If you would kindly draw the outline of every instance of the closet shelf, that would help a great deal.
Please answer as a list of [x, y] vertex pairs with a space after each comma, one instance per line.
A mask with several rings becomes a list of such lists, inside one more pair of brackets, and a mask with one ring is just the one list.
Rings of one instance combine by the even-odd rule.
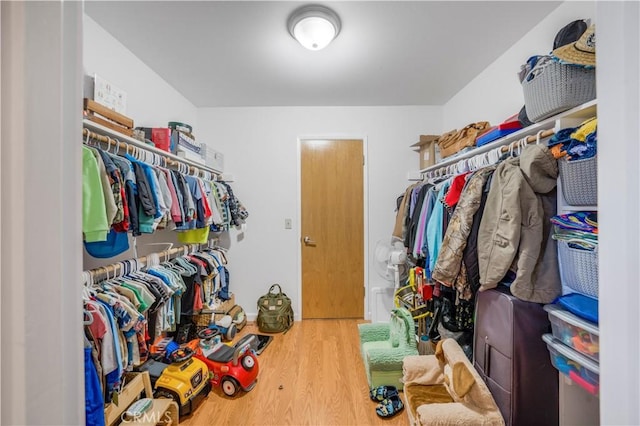
[[581, 211], [595, 211], [599, 210], [597, 205], [591, 206], [584, 206], [566, 205], [562, 205], [564, 206], [559, 206], [558, 211], [562, 214]]
[[597, 102], [595, 99], [586, 103], [574, 108], [517, 131], [497, 140], [459, 155], [453, 155], [436, 164], [420, 170], [419, 173], [424, 173], [437, 170], [450, 165], [455, 164], [461, 160], [471, 158], [480, 154], [483, 154], [499, 147], [505, 146], [524, 137], [529, 135], [535, 138], [536, 132], [554, 129], [557, 121], [566, 118], [580, 119], [581, 118], [588, 118], [594, 115]]
[[223, 173], [222, 172], [207, 166], [188, 159], [183, 158], [171, 153], [159, 149], [155, 147], [151, 146], [131, 137], [124, 135], [106, 127], [91, 121], [87, 119], [83, 119], [83, 127], [88, 130], [96, 133], [141, 149], [143, 149], [162, 156], [170, 160], [184, 164], [193, 167], [197, 170], [204, 170], [219, 176]]

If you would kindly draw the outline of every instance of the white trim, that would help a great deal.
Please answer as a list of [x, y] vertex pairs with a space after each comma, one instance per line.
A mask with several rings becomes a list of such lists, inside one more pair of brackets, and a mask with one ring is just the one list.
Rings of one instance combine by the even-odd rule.
[[597, 2], [597, 35], [598, 139], [599, 269], [600, 388], [600, 425], [640, 425], [640, 367], [637, 360], [640, 349], [640, 311], [640, 290], [638, 286], [640, 271], [640, 225], [637, 218], [640, 213], [640, 150], [637, 141], [640, 130], [638, 119], [640, 112], [640, 31], [637, 24], [640, 20], [640, 6], [638, 2]]
[[[2, 178], [0, 172], [0, 241], [2, 241], [2, 193]], [[2, 257], [0, 254], [0, 302], [2, 299], [2, 283], [1, 279], [2, 275]], [[0, 385], [0, 423], [2, 418], [2, 388]], [[3, 138], [0, 136], [0, 166], [2, 163], [2, 142]], [[2, 365], [2, 339], [0, 339], [0, 366]], [[2, 314], [1, 303], [0, 306], [0, 332], [2, 329]], [[2, 8], [0, 5], [0, 29], [1, 31], [2, 13]], [[0, 83], [0, 101], [2, 99], [2, 84]], [[0, 119], [0, 135], [2, 134], [2, 119]], [[2, 383], [2, 369], [0, 368], [0, 383]], [[0, 82], [2, 82], [2, 71], [0, 66]], [[2, 117], [2, 107], [0, 102], [0, 117]], [[1, 43], [2, 37], [0, 34], [0, 45]], [[0, 52], [2, 50], [0, 46]]]
[[[26, 130], [23, 122], [26, 99], [24, 99], [26, 80], [24, 61], [27, 53], [24, 49], [26, 35], [24, 30], [26, 18], [24, 3], [1, 2], [3, 12], [0, 27], [2, 31], [0, 52], [2, 57], [3, 114], [1, 120], [3, 124], [1, 141], [3, 154], [0, 170], [2, 174], [2, 195], [8, 200], [19, 200], [18, 194], [23, 193], [24, 183], [19, 179], [12, 185], [12, 174], [20, 171], [20, 166], [25, 163], [24, 143], [11, 143], [7, 141], [26, 141]], [[2, 290], [2, 314], [7, 317], [24, 318], [22, 307], [25, 299], [24, 258], [17, 253], [25, 253], [25, 248], [22, 236], [25, 220], [22, 214], [24, 206], [16, 206], [12, 209], [7, 208], [9, 203], [5, 202], [2, 214], [3, 221], [0, 225], [3, 230], [0, 246], [0, 257], [3, 262], [2, 275], [0, 279]], [[7, 424], [27, 424], [27, 392], [25, 376], [28, 367], [25, 358], [25, 349], [16, 347], [17, 339], [25, 333], [25, 321], [18, 321], [10, 328], [4, 320], [0, 336], [3, 343], [2, 388], [11, 389], [10, 393], [5, 392], [1, 401], [3, 408], [0, 423]], [[8, 283], [20, 283], [9, 287]]]
[[296, 149], [297, 167], [296, 173], [297, 187], [296, 197], [297, 213], [296, 222], [298, 225], [296, 229], [297, 237], [296, 266], [297, 270], [298, 282], [297, 294], [299, 295], [297, 308], [298, 314], [298, 318], [302, 319], [302, 275], [301, 254], [302, 248], [300, 242], [302, 238], [301, 229], [301, 141], [306, 140], [321, 139], [334, 140], [342, 139], [347, 140], [361, 140], [363, 144], [363, 154], [365, 163], [363, 167], [363, 235], [364, 277], [364, 306], [363, 319], [370, 319], [369, 300], [370, 289], [369, 276], [369, 252], [368, 248], [369, 244], [369, 215], [368, 200], [369, 202], [368, 171], [369, 164], [368, 157], [368, 140], [367, 136], [347, 134], [342, 134], [311, 135], [306, 135], [298, 136]]
[[298, 225], [295, 228], [297, 249], [296, 251], [297, 286], [297, 315], [294, 317], [302, 320], [302, 276], [301, 253], [302, 250], [301, 245], [302, 234], [301, 233], [301, 174], [301, 141], [308, 138], [298, 137], [296, 143], [296, 156], [297, 160], [296, 173], [297, 190], [296, 191], [296, 205], [297, 207], [295, 223]]

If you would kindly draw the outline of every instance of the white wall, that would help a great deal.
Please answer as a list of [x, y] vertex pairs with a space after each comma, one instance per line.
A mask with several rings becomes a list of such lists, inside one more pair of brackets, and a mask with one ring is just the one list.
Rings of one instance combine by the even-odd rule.
[[558, 31], [568, 23], [574, 20], [590, 18], [595, 24], [595, 2], [587, 2], [569, 1], [562, 4], [531, 30], [445, 104], [443, 114], [443, 130], [459, 129], [472, 122], [483, 121], [488, 121], [492, 124], [498, 124], [508, 117], [519, 112], [524, 104], [523, 92], [517, 74], [521, 66], [530, 56], [550, 53], [553, 47], [553, 41]]
[[84, 14], [83, 55], [84, 73], [92, 76], [96, 74], [123, 90], [127, 93], [127, 108], [126, 115], [134, 120], [134, 125], [142, 127], [166, 127], [168, 121], [177, 121], [193, 125], [197, 130], [197, 108], [110, 34], [89, 17]]
[[[255, 315], [257, 298], [267, 290], [270, 284], [278, 282], [293, 300], [294, 307], [299, 308], [299, 228], [298, 137], [314, 136], [366, 138], [368, 146], [367, 159], [368, 181], [368, 220], [369, 276], [368, 289], [390, 285], [377, 275], [370, 260], [377, 240], [390, 240], [395, 217], [395, 201], [408, 185], [406, 178], [407, 171], [418, 169], [418, 155], [408, 148], [421, 134], [441, 131], [441, 107], [418, 107], [283, 107], [261, 108], [220, 108], [200, 109], [198, 119], [200, 135], [225, 155], [225, 170], [235, 176], [234, 191], [250, 212], [247, 229], [239, 242], [237, 232], [232, 231], [229, 256], [231, 289], [236, 295], [236, 301], [251, 315]], [[293, 218], [293, 230], [284, 230], [284, 218]], [[296, 318], [301, 319], [300, 312], [296, 310]]]

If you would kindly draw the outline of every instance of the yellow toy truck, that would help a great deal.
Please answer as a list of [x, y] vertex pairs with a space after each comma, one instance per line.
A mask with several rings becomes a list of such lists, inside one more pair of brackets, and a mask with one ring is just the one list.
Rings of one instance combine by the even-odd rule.
[[168, 398], [173, 400], [178, 404], [180, 416], [186, 415], [192, 412], [203, 399], [207, 396], [211, 389], [209, 378], [209, 370], [205, 363], [193, 357], [194, 353], [190, 348], [180, 348], [168, 350], [166, 358], [170, 364], [154, 359], [148, 359], [138, 370], [149, 372], [154, 392], [154, 398]]

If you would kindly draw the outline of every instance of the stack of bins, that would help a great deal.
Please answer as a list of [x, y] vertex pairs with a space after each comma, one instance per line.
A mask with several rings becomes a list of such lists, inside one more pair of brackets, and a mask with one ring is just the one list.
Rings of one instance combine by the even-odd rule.
[[591, 394], [597, 396], [599, 391], [599, 331], [597, 325], [554, 304], [543, 307], [548, 314], [552, 329], [552, 334], [544, 334], [542, 339], [546, 342], [550, 355], [552, 364], [563, 374]]
[[553, 239], [557, 240], [559, 265], [563, 294], [554, 304], [545, 306], [552, 328], [552, 334], [544, 334], [543, 339], [547, 345], [553, 365], [564, 375], [592, 395], [599, 396], [599, 354], [598, 301], [599, 296], [597, 194], [597, 119], [595, 115], [576, 126], [559, 130], [549, 141], [548, 145], [558, 152], [559, 180], [559, 214], [551, 219], [554, 229]]

